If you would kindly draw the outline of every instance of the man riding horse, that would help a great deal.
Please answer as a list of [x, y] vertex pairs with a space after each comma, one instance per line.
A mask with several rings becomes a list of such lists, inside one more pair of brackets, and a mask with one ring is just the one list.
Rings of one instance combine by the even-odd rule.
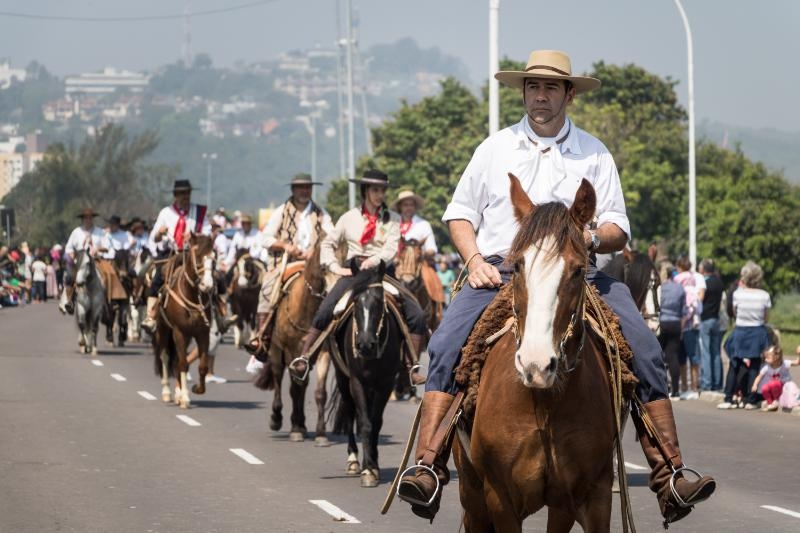
[[313, 180], [310, 174], [301, 173], [294, 176], [290, 183], [291, 197], [275, 209], [261, 234], [261, 258], [267, 267], [262, 283], [257, 313], [257, 331], [248, 345], [248, 351], [254, 354], [258, 352], [266, 353], [268, 347], [264, 341], [269, 338], [270, 323], [281, 295], [279, 279], [283, 274], [286, 264], [293, 261], [305, 261], [310, 255], [321, 233], [329, 234], [334, 230], [330, 215], [312, 200], [313, 185], [323, 185]]
[[[85, 208], [78, 214], [78, 218], [82, 221], [80, 226], [76, 227], [71, 233], [65, 248], [65, 254], [73, 264], [77, 253], [88, 246], [92, 255], [96, 256], [107, 251], [107, 240], [104, 230], [94, 225], [94, 217], [100, 216], [90, 208]], [[64, 273], [63, 288], [58, 307], [63, 314], [72, 314], [74, 310], [73, 300], [74, 296], [74, 282], [72, 268], [67, 268]]]
[[519, 122], [490, 136], [479, 145], [458, 184], [442, 219], [448, 223], [450, 234], [469, 271], [468, 282], [451, 303], [428, 345], [431, 363], [423, 402], [416, 458], [424, 467], [401, 479], [398, 495], [412, 504], [413, 513], [432, 520], [439, 506], [441, 486], [450, 479], [447, 465], [452, 439], [438, 429], [449, 424], [445, 420], [456, 393], [453, 371], [459, 361], [461, 349], [477, 320], [498, 292], [499, 286], [509, 281], [512, 267], [504, 262], [518, 228], [506, 178], [512, 172], [518, 176], [525, 191], [536, 204], [556, 201], [571, 205], [583, 177], [593, 185], [597, 195], [597, 229], [584, 229], [584, 242], [592, 254], [586, 278], [618, 316], [622, 332], [634, 354], [633, 370], [639, 381], [636, 392], [654, 428], [647, 432], [639, 412], [631, 413], [647, 460], [651, 468], [650, 489], [657, 493], [660, 509], [667, 523], [681, 519], [691, 511], [692, 506], [708, 498], [715, 490], [715, 481], [707, 475], [691, 482], [679, 472], [683, 466], [672, 409], [667, 390], [663, 355], [657, 339], [647, 327], [624, 284], [596, 270], [595, 254], [622, 250], [631, 235], [618, 172], [610, 152], [599, 140], [577, 127], [566, 115], [566, 108], [577, 95], [600, 87], [599, 79], [571, 75], [570, 57], [558, 51], [533, 51], [525, 71], [501, 71], [494, 76], [504, 84], [521, 91], [525, 114]]
[[[188, 244], [188, 236], [192, 233], [210, 235], [211, 229], [206, 215], [207, 206], [191, 203], [191, 192], [193, 188], [189, 180], [180, 179], [174, 181], [173, 192], [174, 200], [173, 204], [162, 209], [159, 214], [150, 234], [150, 247], [156, 256], [157, 260], [166, 260], [174, 254], [183, 250]], [[162, 268], [157, 268], [150, 286], [147, 303], [147, 316], [140, 326], [152, 336], [156, 326], [156, 314], [160, 291], [164, 283]], [[214, 308], [221, 318], [216, 321], [222, 333], [235, 321], [236, 317], [225, 317], [225, 306], [224, 301], [220, 300]]]
[[[353, 284], [353, 268], [341, 265], [336, 258], [335, 248], [343, 239], [347, 247], [346, 261], [348, 265], [355, 264], [360, 271], [378, 268], [381, 263], [391, 264], [396, 256], [400, 237], [399, 215], [388, 209], [384, 201], [389, 182], [386, 174], [378, 170], [367, 170], [360, 179], [350, 180], [360, 185], [362, 201], [361, 206], [353, 208], [342, 215], [333, 229], [321, 243], [321, 265], [331, 273], [340, 276], [321, 304], [314, 317], [310, 331], [305, 335], [301, 353], [288, 369], [295, 379], [304, 380], [307, 376], [309, 367], [313, 366], [315, 353], [309, 353], [312, 347], [333, 319], [335, 306]], [[414, 297], [404, 292], [400, 292], [404, 317], [409, 329], [414, 352], [418, 354], [427, 330], [424, 313]], [[412, 377], [415, 383], [424, 382], [424, 377], [416, 373]]]

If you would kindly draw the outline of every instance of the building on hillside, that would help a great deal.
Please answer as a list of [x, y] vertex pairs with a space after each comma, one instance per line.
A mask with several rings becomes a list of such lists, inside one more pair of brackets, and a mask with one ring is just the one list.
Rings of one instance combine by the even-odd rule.
[[25, 136], [15, 135], [14, 136], [10, 136], [5, 140], [0, 142], [0, 154], [12, 154], [16, 153], [19, 147], [25, 145]]
[[36, 152], [28, 152], [26, 153], [8, 153], [0, 154], [0, 198], [4, 197], [9, 192], [17, 185], [24, 174], [34, 169], [43, 158], [45, 154]]
[[43, 118], [49, 122], [57, 122], [64, 123], [68, 121], [79, 112], [79, 102], [68, 96], [43, 104], [42, 109]]
[[133, 92], [140, 92], [148, 86], [149, 82], [149, 76], [141, 73], [123, 70], [118, 70], [108, 67], [101, 72], [97, 73], [83, 73], [76, 76], [70, 76], [65, 79], [65, 86], [67, 94], [76, 93], [110, 93], [120, 90], [126, 89]]
[[9, 88], [12, 82], [16, 81], [20, 82], [26, 79], [27, 74], [25, 69], [15, 69], [10, 67], [10, 63], [7, 59], [0, 61], [0, 90]]

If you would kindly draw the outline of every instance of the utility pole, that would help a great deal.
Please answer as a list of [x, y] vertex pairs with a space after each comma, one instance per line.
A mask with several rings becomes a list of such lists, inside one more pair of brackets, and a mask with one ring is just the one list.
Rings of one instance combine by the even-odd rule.
[[355, 187], [355, 183], [351, 180], [355, 179], [355, 158], [354, 135], [353, 82], [353, 69], [352, 46], [353, 42], [352, 23], [352, 0], [346, 0], [347, 52], [346, 58], [347, 74], [348, 129], [348, 176], [351, 181], [348, 183], [348, 204], [350, 209], [356, 206]]
[[212, 171], [212, 160], [214, 160], [218, 157], [216, 153], [203, 153], [202, 158], [207, 162], [206, 199], [206, 205], [208, 210], [212, 209], [211, 205]]
[[368, 155], [372, 157], [373, 151], [371, 141], [371, 132], [369, 128], [367, 104], [366, 99], [366, 66], [361, 56], [358, 44], [358, 35], [359, 19], [356, 17], [353, 42], [354, 50], [356, 57], [356, 62], [359, 71], [359, 75], [362, 119], [364, 130], [366, 149]]
[[339, 147], [339, 179], [343, 178], [346, 174], [345, 163], [344, 135], [343, 117], [342, 84], [342, 46], [343, 44], [341, 34], [341, 5], [340, 0], [336, 0], [336, 16], [337, 38], [336, 44], [337, 54], [337, 113], [337, 132]]
[[489, 0], [489, 74], [488, 78], [489, 82], [489, 131], [490, 135], [496, 133], [499, 129], [499, 83], [494, 76], [499, 69], [498, 50], [498, 17], [500, 0]]
[[689, 171], [689, 257], [694, 269], [697, 270], [696, 227], [696, 178], [695, 155], [695, 131], [694, 98], [693, 59], [693, 44], [691, 31], [688, 18], [680, 0], [674, 0], [683, 22], [686, 34], [688, 62], [688, 117], [689, 123], [688, 127], [689, 147], [688, 161]]
[[182, 46], [182, 54], [185, 68], [190, 68], [192, 63], [191, 42], [191, 29], [190, 6], [189, 0], [186, 0], [184, 9], [183, 24], [183, 28], [184, 36]]

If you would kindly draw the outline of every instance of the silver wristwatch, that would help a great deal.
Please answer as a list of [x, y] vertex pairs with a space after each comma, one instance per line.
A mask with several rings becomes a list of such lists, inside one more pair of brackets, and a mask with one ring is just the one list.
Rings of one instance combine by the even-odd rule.
[[600, 239], [596, 232], [597, 231], [590, 230], [591, 239], [591, 243], [589, 247], [589, 250], [594, 252], [595, 251], [599, 248], [600, 244]]

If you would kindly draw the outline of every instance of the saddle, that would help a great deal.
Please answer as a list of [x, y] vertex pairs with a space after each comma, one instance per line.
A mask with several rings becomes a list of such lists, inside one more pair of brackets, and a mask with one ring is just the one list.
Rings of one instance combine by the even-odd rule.
[[[455, 372], [455, 381], [464, 392], [463, 413], [466, 420], [472, 420], [477, 402], [481, 373], [493, 345], [497, 340], [514, 327], [514, 315], [512, 307], [512, 286], [506, 283], [500, 290], [497, 296], [481, 315], [462, 350], [462, 358]], [[622, 395], [629, 400], [633, 397], [636, 385], [638, 381], [631, 369], [633, 354], [620, 329], [618, 318], [601, 298], [596, 288], [590, 285], [585, 288], [594, 294], [587, 294], [587, 301], [593, 305], [587, 305], [584, 320], [591, 331], [600, 338], [608, 339], [607, 345], [611, 350], [611, 357], [619, 356], [622, 362]], [[607, 324], [608, 330], [603, 329], [602, 324]]]
[[128, 298], [128, 293], [123, 285], [113, 261], [98, 258], [95, 262], [96, 267], [102, 279], [103, 285], [106, 290], [106, 298], [109, 303], [114, 300], [124, 300]]

